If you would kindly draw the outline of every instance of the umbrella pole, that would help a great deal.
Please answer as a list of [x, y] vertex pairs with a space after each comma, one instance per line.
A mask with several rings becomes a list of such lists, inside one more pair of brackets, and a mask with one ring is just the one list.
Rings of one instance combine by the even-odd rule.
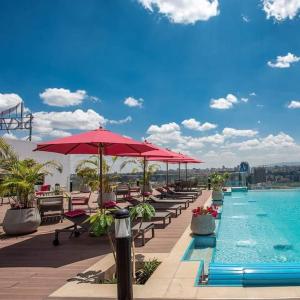
[[180, 175], [181, 172], [180, 167], [181, 165], [179, 161], [178, 168], [178, 172], [179, 182], [181, 178], [181, 173]]
[[146, 177], [146, 157], [144, 156], [143, 171], [143, 203], [145, 199], [145, 193], [146, 181], [145, 183]]
[[169, 184], [168, 180], [169, 182], [168, 177], [169, 177], [168, 174], [168, 162], [166, 162], [166, 185], [168, 188], [168, 182]]
[[102, 210], [103, 206], [103, 151], [102, 144], [99, 144], [99, 191], [100, 207]]
[[188, 178], [188, 174], [187, 167], [187, 163], [185, 164], [186, 178], [186, 183], [188, 180], [187, 181]]

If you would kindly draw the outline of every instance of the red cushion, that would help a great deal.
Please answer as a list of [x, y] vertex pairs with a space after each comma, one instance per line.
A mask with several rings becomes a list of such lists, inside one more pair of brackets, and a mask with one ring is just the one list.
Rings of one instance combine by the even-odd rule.
[[70, 211], [65, 213], [65, 215], [68, 217], [72, 217], [70, 218], [80, 216], [86, 214], [86, 212], [85, 211], [80, 209], [75, 209], [77, 210]]

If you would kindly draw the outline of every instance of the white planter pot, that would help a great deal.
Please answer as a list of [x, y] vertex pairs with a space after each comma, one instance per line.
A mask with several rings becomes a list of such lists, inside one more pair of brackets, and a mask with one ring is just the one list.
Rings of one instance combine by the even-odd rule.
[[201, 215], [199, 216], [192, 216], [191, 226], [190, 227], [193, 234], [200, 235], [209, 235], [214, 233], [215, 227], [215, 219], [210, 215]]
[[3, 221], [3, 229], [6, 234], [11, 235], [16, 235], [32, 233], [32, 232], [36, 231], [39, 226], [41, 222], [41, 218], [39, 212], [37, 208], [28, 208], [24, 209], [11, 209], [7, 210]]
[[213, 191], [212, 194], [212, 199], [215, 201], [222, 201], [224, 197], [223, 194], [223, 192], [221, 191]]
[[104, 191], [103, 196], [103, 203], [112, 201], [116, 202], [116, 194], [114, 192], [106, 193]]

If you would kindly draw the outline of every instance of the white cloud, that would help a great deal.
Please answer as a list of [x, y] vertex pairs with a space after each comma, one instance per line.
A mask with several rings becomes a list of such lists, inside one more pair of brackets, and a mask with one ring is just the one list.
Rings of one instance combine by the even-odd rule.
[[241, 101], [245, 103], [247, 103], [249, 100], [249, 98], [241, 98]]
[[148, 128], [147, 133], [150, 134], [154, 134], [161, 133], [166, 134], [173, 133], [176, 131], [180, 131], [180, 127], [177, 123], [173, 122], [170, 123], [164, 124], [163, 124], [160, 126], [156, 125], [152, 125]]
[[8, 94], [4, 94], [0, 93], [0, 112], [12, 107], [13, 107], [21, 102], [22, 102], [22, 98], [18, 95], [13, 93]]
[[[72, 92], [68, 89], [60, 88], [46, 88], [45, 91], [39, 94], [40, 98], [42, 99], [45, 104], [52, 106], [61, 107], [74, 106], [78, 105], [82, 103], [84, 99], [88, 98], [88, 96], [85, 90], [78, 90], [74, 92]], [[93, 100], [98, 100], [98, 98], [93, 96]]]
[[300, 57], [298, 57], [291, 53], [286, 54], [288, 55], [282, 56], [277, 56], [277, 57], [275, 61], [276, 62], [268, 61], [267, 65], [273, 68], [288, 68], [292, 65], [291, 64], [298, 62], [300, 59]]
[[126, 118], [118, 120], [108, 120], [106, 121], [110, 124], [118, 125], [128, 123], [132, 121], [132, 117], [131, 116], [127, 116]]
[[296, 101], [295, 100], [291, 101], [288, 105], [288, 108], [292, 109], [296, 109], [300, 108], [300, 101]]
[[136, 99], [132, 97], [128, 97], [124, 100], [124, 104], [130, 107], [137, 107], [142, 108], [144, 100], [142, 98], [138, 99]]
[[138, 0], [144, 7], [152, 12], [157, 9], [159, 13], [160, 13], [168, 17], [169, 20], [174, 23], [193, 24], [198, 21], [206, 21], [213, 17], [218, 15], [219, 11], [218, 7], [219, 5], [218, 0]]
[[252, 92], [248, 95], [252, 96], [256, 96], [256, 93], [254, 92]]
[[300, 0], [262, 0], [263, 4], [263, 9], [267, 15], [267, 19], [273, 18], [278, 21], [282, 21], [288, 18], [289, 19], [293, 19], [298, 13], [300, 9]]
[[205, 131], [213, 129], [217, 127], [217, 126], [218, 125], [207, 122], [206, 122], [201, 125], [201, 123], [193, 118], [185, 120], [180, 123], [185, 127], [192, 130], [203, 131]]
[[227, 147], [233, 147], [238, 148], [238, 149], [243, 151], [248, 150], [254, 150], [265, 149], [282, 150], [282, 148], [291, 147], [295, 148], [296, 144], [293, 138], [290, 136], [282, 132], [278, 133], [280, 134], [275, 135], [271, 134], [263, 138], [259, 138], [253, 139], [248, 140], [237, 143], [232, 143], [227, 145]]
[[54, 130], [90, 130], [98, 128], [101, 125], [105, 124], [106, 122], [105, 118], [93, 110], [91, 109], [85, 111], [78, 109], [74, 111], [50, 112], [40, 112], [34, 113], [34, 117], [35, 131], [44, 134], [50, 134]]
[[211, 99], [210, 106], [211, 108], [215, 109], [219, 109], [223, 110], [232, 108], [234, 104], [238, 103], [238, 100], [236, 96], [232, 94], [228, 94], [225, 98], [213, 99]]
[[231, 128], [224, 128], [222, 132], [225, 137], [252, 137], [258, 134], [258, 132], [254, 130], [242, 130]]
[[10, 139], [14, 139], [14, 140], [18, 138], [12, 133], [4, 133], [2, 137], [5, 138]]

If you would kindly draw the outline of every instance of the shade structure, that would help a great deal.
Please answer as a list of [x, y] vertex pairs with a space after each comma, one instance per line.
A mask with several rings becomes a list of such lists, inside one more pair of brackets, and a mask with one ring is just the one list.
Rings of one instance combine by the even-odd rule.
[[[143, 163], [143, 191], [145, 191], [145, 185], [146, 165], [147, 161], [151, 160], [155, 160], [155, 158], [168, 159], [174, 158], [172, 159], [174, 159], [179, 157], [177, 153], [174, 152], [167, 149], [161, 148], [148, 142], [144, 143], [155, 148], [154, 150], [148, 151], [141, 153], [125, 153], [120, 156], [139, 157], [143, 158], [144, 162]], [[143, 192], [143, 201], [145, 196]]]
[[103, 155], [111, 155], [118, 156], [125, 153], [130, 154], [136, 154], [158, 149], [149, 144], [136, 141], [100, 127], [99, 129], [77, 134], [71, 136], [50, 141], [36, 145], [38, 147], [33, 151], [42, 151], [59, 153], [67, 155], [68, 154], [88, 154], [92, 155], [95, 154], [99, 155], [99, 188], [100, 206], [103, 207], [103, 174], [102, 165]]

